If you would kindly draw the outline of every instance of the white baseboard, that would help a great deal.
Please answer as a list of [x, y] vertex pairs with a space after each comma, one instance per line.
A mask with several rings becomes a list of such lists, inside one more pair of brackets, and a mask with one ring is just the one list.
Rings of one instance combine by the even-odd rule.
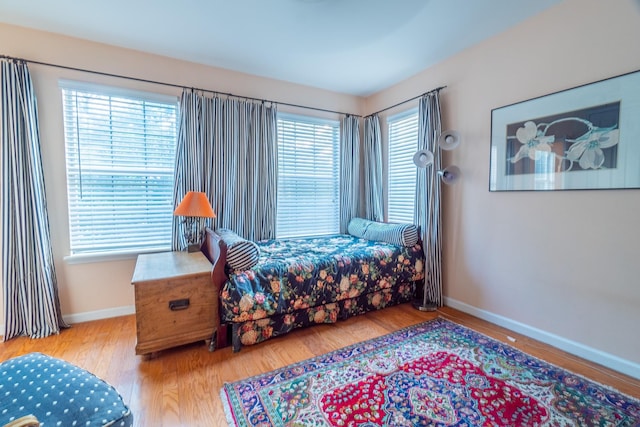
[[[87, 312], [63, 315], [63, 320], [69, 324], [71, 324], [104, 319], [128, 315], [135, 314], [135, 305], [125, 306]], [[0, 324], [0, 335], [4, 330], [4, 324]]]
[[568, 339], [530, 326], [513, 320], [475, 307], [451, 298], [445, 297], [444, 300], [445, 305], [508, 329], [557, 348], [592, 362], [599, 364], [640, 380], [640, 364], [636, 363]]
[[66, 315], [63, 315], [63, 319], [69, 324], [78, 323], [109, 318], [135, 314], [135, 305], [125, 306], [93, 311]]

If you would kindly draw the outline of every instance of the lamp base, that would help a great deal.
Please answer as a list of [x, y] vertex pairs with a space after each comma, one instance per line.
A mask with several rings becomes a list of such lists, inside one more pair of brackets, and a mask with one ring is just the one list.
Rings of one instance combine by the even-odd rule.
[[200, 251], [201, 245], [199, 244], [189, 244], [187, 247], [187, 252], [191, 253]]
[[434, 303], [427, 302], [425, 303], [421, 300], [414, 300], [412, 303], [413, 307], [418, 310], [428, 312], [437, 311], [438, 307], [438, 305]]

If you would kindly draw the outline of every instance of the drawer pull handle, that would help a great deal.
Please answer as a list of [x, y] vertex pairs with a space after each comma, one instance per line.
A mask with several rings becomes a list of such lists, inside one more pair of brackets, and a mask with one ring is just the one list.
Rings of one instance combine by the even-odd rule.
[[187, 297], [186, 299], [181, 299], [169, 301], [169, 306], [170, 310], [175, 311], [186, 309], [190, 306], [190, 301]]

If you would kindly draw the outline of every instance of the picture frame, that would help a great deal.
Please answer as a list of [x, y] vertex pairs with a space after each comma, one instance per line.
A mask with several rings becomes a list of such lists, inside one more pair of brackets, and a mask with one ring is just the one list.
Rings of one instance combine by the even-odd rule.
[[501, 107], [493, 109], [491, 113], [491, 138], [489, 191], [572, 190], [640, 188], [640, 70], [602, 80]]

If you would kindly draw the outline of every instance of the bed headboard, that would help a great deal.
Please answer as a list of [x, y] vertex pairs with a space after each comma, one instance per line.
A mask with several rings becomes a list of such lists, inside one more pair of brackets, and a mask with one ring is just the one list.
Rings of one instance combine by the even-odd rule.
[[217, 233], [207, 227], [205, 230], [204, 240], [201, 246], [201, 250], [213, 265], [212, 272], [212, 280], [214, 285], [217, 289], [221, 289], [228, 278], [225, 272], [225, 268], [227, 252], [227, 246]]

